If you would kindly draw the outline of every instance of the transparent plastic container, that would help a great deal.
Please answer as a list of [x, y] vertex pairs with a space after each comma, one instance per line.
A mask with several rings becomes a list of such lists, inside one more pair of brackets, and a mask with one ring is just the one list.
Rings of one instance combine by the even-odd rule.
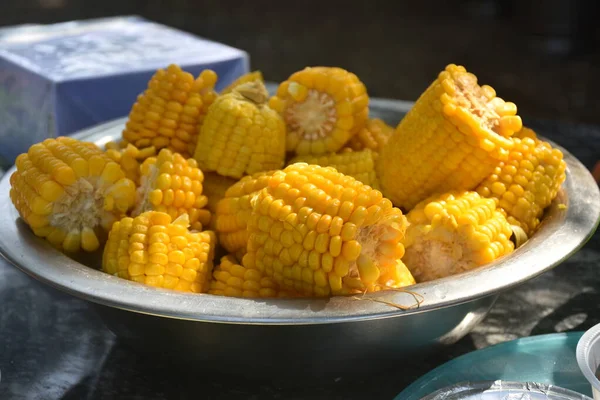
[[576, 355], [578, 364], [583, 374], [591, 385], [594, 399], [600, 400], [600, 381], [598, 377], [598, 370], [600, 366], [600, 324], [598, 324], [586, 331], [579, 341], [576, 350]]

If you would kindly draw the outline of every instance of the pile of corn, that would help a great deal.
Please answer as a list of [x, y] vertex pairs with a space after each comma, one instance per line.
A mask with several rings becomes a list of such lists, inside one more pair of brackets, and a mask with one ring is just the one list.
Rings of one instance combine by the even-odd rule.
[[260, 70], [240, 77], [219, 93], [214, 90], [218, 76], [208, 69], [195, 77], [174, 65], [157, 71], [132, 107], [120, 141], [102, 147], [63, 136], [33, 145], [16, 159], [17, 170], [11, 177], [11, 201], [33, 232], [63, 252], [101, 252], [103, 272], [151, 286], [181, 291], [253, 298], [330, 296], [393, 290], [479, 268], [509, 254], [538, 229], [544, 212], [558, 194], [567, 170], [562, 153], [524, 126], [514, 104], [497, 97], [493, 87], [478, 84], [476, 77], [461, 66], [448, 65], [419, 98], [412, 109], [395, 127], [369, 114], [368, 89], [354, 73], [335, 67], [307, 67], [282, 82], [273, 96], [267, 93]]

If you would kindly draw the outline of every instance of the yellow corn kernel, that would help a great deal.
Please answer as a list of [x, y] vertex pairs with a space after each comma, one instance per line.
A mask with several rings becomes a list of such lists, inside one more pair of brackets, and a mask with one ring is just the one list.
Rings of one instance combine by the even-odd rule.
[[339, 172], [351, 176], [365, 184], [371, 186], [372, 188], [379, 189], [379, 184], [375, 173], [374, 162], [374, 152], [368, 149], [357, 151], [352, 151], [349, 147], [338, 153], [329, 153], [321, 155], [304, 155], [297, 156], [291, 160], [289, 164], [300, 162], [319, 165], [325, 167], [329, 166], [334, 168]]
[[243, 75], [242, 75], [232, 82], [231, 84], [221, 91], [221, 95], [227, 94], [231, 92], [240, 85], [250, 82], [258, 81], [264, 84], [264, 79], [261, 71], [257, 70], [258, 71], [252, 71]]
[[252, 200], [260, 190], [266, 187], [269, 177], [274, 171], [269, 171], [246, 176], [233, 185], [229, 187], [225, 193], [224, 198], [219, 201], [215, 212], [214, 225], [219, 237], [219, 244], [229, 252], [238, 254], [241, 258], [246, 251], [246, 246], [248, 239], [246, 228], [252, 209]]
[[147, 147], [140, 151], [138, 148], [129, 143], [120, 142], [122, 143], [108, 142], [105, 146], [105, 153], [114, 161], [120, 165], [126, 176], [129, 179], [138, 185], [140, 184], [140, 164], [147, 158], [156, 155], [156, 150], [154, 146]]
[[173, 64], [165, 69], [159, 69], [151, 79], [146, 90], [139, 95], [129, 114], [126, 126], [122, 133], [122, 139], [140, 149], [153, 146], [157, 151], [163, 148], [167, 148], [188, 158], [194, 153], [197, 137], [197, 127], [201, 125], [208, 108], [217, 96], [214, 88], [217, 78], [214, 71], [204, 69], [196, 79], [189, 73], [182, 70], [179, 66]]
[[402, 259], [418, 282], [433, 280], [453, 275], [483, 266], [513, 251], [515, 246], [510, 239], [512, 235], [511, 226], [501, 211], [496, 208], [494, 200], [483, 198], [475, 191], [454, 191], [439, 195], [434, 195], [421, 202], [407, 214], [409, 224], [404, 242], [406, 251]]
[[286, 145], [287, 151], [299, 154], [321, 154], [338, 151], [356, 134], [363, 128], [368, 116], [368, 107], [369, 99], [365, 85], [360, 81], [356, 75], [343, 69], [334, 67], [308, 67], [293, 74], [285, 81], [279, 85], [276, 95], [270, 99], [269, 105], [282, 115], [286, 123], [287, 129]]
[[514, 139], [514, 148], [509, 153], [508, 160], [500, 162], [493, 172], [475, 189], [481, 196], [496, 199], [496, 204], [506, 212], [510, 223], [521, 227], [527, 235], [531, 236], [539, 225], [543, 212], [557, 195], [560, 187], [566, 178], [566, 165], [561, 151], [553, 148], [550, 144], [538, 139], [534, 131], [524, 127], [520, 132], [516, 133]]
[[174, 220], [168, 214], [155, 211], [147, 211], [134, 218], [126, 217], [114, 223], [103, 252], [102, 269], [106, 273], [153, 286], [182, 291], [199, 293], [208, 291], [213, 266], [216, 237], [213, 231], [194, 232], [188, 231], [190, 221], [187, 214], [183, 214]]
[[245, 175], [274, 169], [283, 168], [285, 156], [285, 125], [282, 118], [266, 104], [268, 94], [263, 84], [258, 81], [241, 84], [230, 93], [219, 97], [209, 109], [200, 131], [194, 157], [204, 171], [214, 171], [223, 176], [239, 179]]
[[377, 155], [387, 143], [394, 131], [394, 128], [385, 123], [383, 120], [376, 118], [374, 119], [368, 119], [365, 125], [356, 135], [352, 137], [348, 143], [348, 146], [354, 150], [370, 149]]
[[113, 222], [124, 215], [135, 203], [135, 184], [127, 178], [119, 165], [113, 161], [99, 148], [91, 143], [85, 143], [69, 137], [59, 137], [55, 139], [47, 139], [40, 143], [32, 145], [27, 152], [18, 156], [16, 160], [17, 170], [10, 177], [11, 188], [10, 197], [19, 214], [38, 236], [46, 238], [55, 247], [68, 252], [97, 250], [103, 241], [103, 237]]
[[[241, 264], [248, 269], [255, 270], [271, 278], [284, 289], [293, 290], [305, 296], [322, 296], [347, 294], [401, 287], [414, 280], [398, 259], [405, 253], [401, 241], [407, 226], [406, 217], [377, 191], [350, 176], [341, 174], [333, 168], [303, 163], [296, 163], [270, 175], [266, 187], [253, 197], [251, 203], [252, 209], [246, 228], [248, 237], [247, 252]], [[341, 236], [338, 226], [342, 223]]]
[[384, 195], [394, 202], [396, 206], [409, 210], [419, 202], [433, 194], [454, 190], [472, 190], [493, 171], [499, 161], [506, 160], [513, 144], [510, 136], [521, 129], [522, 123], [520, 117], [516, 115], [516, 106], [495, 96], [495, 91], [488, 85], [479, 86], [475, 75], [467, 72], [464, 67], [450, 64], [420, 97], [412, 108], [402, 120], [379, 155], [376, 165], [379, 181]]
[[191, 229], [202, 230], [202, 226], [207, 226], [210, 220], [210, 211], [205, 209], [208, 200], [203, 193], [204, 173], [198, 168], [195, 159], [186, 159], [178, 153], [174, 153], [167, 149], [162, 149], [156, 157], [149, 157], [143, 163], [140, 169], [141, 173], [140, 186], [137, 191], [137, 206], [133, 212], [134, 216], [150, 210], [166, 212], [174, 219], [183, 214], [188, 214], [190, 221]]

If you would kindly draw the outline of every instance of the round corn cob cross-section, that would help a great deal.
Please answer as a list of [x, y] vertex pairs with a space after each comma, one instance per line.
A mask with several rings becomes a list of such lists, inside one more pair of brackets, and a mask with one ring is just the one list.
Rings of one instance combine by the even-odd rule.
[[236, 258], [230, 254], [221, 258], [221, 263], [213, 270], [213, 276], [208, 293], [210, 294], [237, 297], [255, 298], [296, 297], [299, 295], [292, 291], [283, 290], [272, 278], [264, 276], [261, 272], [255, 269], [249, 269], [239, 264]]
[[276, 95], [270, 99], [269, 104], [284, 117], [287, 128], [286, 146], [287, 151], [299, 154], [323, 154], [329, 152], [335, 152], [342, 148], [352, 136], [362, 129], [368, 116], [368, 107], [369, 99], [365, 85], [360, 81], [356, 75], [343, 69], [335, 67], [308, 67], [293, 74], [285, 81], [279, 85]]
[[271, 277], [284, 289], [294, 290], [306, 296], [322, 296], [347, 294], [401, 287], [414, 280], [400, 260], [404, 253], [402, 241], [407, 224], [405, 216], [377, 191], [349, 176], [343, 175], [331, 167], [323, 167], [301, 163], [296, 163], [274, 173], [269, 179], [266, 187], [252, 199], [252, 213], [247, 225], [248, 236], [247, 252], [242, 261], [244, 267], [258, 270], [266, 276]]
[[508, 160], [501, 162], [495, 169], [476, 189], [480, 195], [495, 199], [499, 207], [506, 211], [510, 223], [519, 226], [530, 236], [538, 227], [544, 211], [557, 195], [560, 187], [566, 178], [566, 165], [561, 151], [552, 147], [549, 143], [538, 139], [534, 131], [524, 128], [514, 136], [514, 147], [509, 153]]
[[148, 147], [141, 150], [131, 144], [122, 141], [121, 143], [111, 142], [106, 143], [105, 148], [105, 152], [111, 159], [119, 164], [125, 173], [126, 177], [131, 180], [137, 185], [140, 185], [140, 166], [143, 161], [149, 157], [156, 155], [156, 149], [153, 147]]
[[268, 171], [246, 176], [227, 189], [224, 198], [218, 202], [215, 217], [215, 229], [218, 233], [220, 245], [229, 252], [241, 255], [245, 254], [248, 240], [247, 225], [252, 213], [252, 199], [257, 195], [260, 190], [264, 189], [267, 185], [269, 178], [275, 171]]
[[396, 206], [409, 210], [419, 202], [434, 194], [454, 190], [472, 190], [491, 173], [500, 161], [506, 160], [514, 142], [509, 137], [522, 128], [522, 121], [516, 114], [516, 105], [497, 97], [494, 89], [487, 85], [479, 86], [476, 76], [466, 71], [464, 67], [451, 64], [446, 68], [421, 96], [399, 124], [377, 159], [377, 172], [384, 195], [392, 200]]
[[214, 250], [216, 239], [213, 231], [189, 232], [189, 219], [186, 213], [173, 220], [168, 214], [155, 211], [148, 211], [134, 218], [128, 217], [122, 219], [113, 225], [103, 253], [102, 270], [108, 274], [156, 287], [198, 293], [207, 291], [213, 267]]
[[221, 91], [221, 95], [227, 94], [233, 91], [237, 87], [245, 83], [258, 81], [264, 84], [264, 79], [261, 71], [252, 71], [248, 73], [242, 75], [235, 80], [228, 86]]
[[376, 153], [379, 153], [387, 143], [394, 131], [394, 128], [385, 123], [383, 120], [377, 118], [373, 119], [368, 119], [365, 125], [356, 135], [352, 137], [348, 143], [348, 146], [354, 150], [370, 149]]
[[290, 164], [301, 162], [309, 164], [314, 164], [325, 167], [329, 166], [334, 168], [339, 172], [351, 176], [365, 184], [370, 186], [375, 189], [379, 189], [379, 185], [375, 171], [375, 155], [372, 150], [367, 149], [359, 151], [352, 151], [348, 147], [337, 153], [331, 153], [320, 155], [301, 155], [297, 156], [290, 161]]
[[179, 66], [172, 64], [166, 69], [159, 69], [151, 79], [146, 90], [138, 97], [129, 114], [126, 126], [122, 133], [123, 139], [141, 149], [152, 146], [159, 150], [163, 148], [167, 148], [188, 158], [193, 154], [197, 138], [197, 129], [202, 123], [207, 110], [217, 96], [214, 87], [218, 77], [215, 72], [207, 69], [201, 72], [198, 78], [194, 79], [193, 75], [182, 70]]
[[18, 156], [16, 160], [17, 170], [10, 177], [11, 188], [10, 198], [21, 216], [37, 236], [43, 237], [56, 247], [67, 252], [86, 251], [94, 251], [99, 248], [113, 222], [119, 219], [135, 204], [135, 184], [127, 178], [119, 165], [108, 157], [102, 150], [92, 143], [87, 143], [66, 137], [57, 137], [31, 146], [27, 152]]
[[191, 227], [195, 230], [202, 230], [202, 227], [208, 225], [210, 218], [210, 211], [204, 208], [207, 204], [207, 199], [203, 192], [203, 184], [204, 176], [194, 159], [186, 159], [178, 153], [174, 153], [167, 149], [162, 149], [156, 157], [150, 157], [145, 160], [140, 168], [141, 173], [140, 186], [137, 191], [137, 205], [133, 212], [134, 216], [147, 211], [160, 211], [168, 214], [174, 219], [184, 214], [188, 215]]
[[194, 156], [203, 171], [213, 171], [223, 176], [239, 179], [245, 175], [275, 169], [282, 168], [285, 160], [285, 126], [282, 118], [266, 104], [268, 94], [264, 85], [258, 81], [253, 81], [236, 86], [231, 93], [220, 96], [211, 106], [201, 127], [197, 145]]
[[435, 195], [423, 201], [407, 214], [409, 225], [404, 242], [406, 247], [406, 253], [402, 259], [418, 282], [429, 281], [453, 275], [485, 265], [513, 251], [514, 245], [510, 238], [513, 232], [503, 212], [497, 209], [494, 200], [481, 197], [476, 191], [454, 191], [439, 195]]

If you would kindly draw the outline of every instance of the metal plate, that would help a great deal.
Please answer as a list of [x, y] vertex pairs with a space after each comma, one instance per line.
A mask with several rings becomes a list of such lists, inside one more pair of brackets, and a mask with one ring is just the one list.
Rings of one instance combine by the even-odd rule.
[[455, 385], [441, 390], [423, 398], [423, 400], [518, 400], [591, 400], [591, 398], [578, 393], [560, 387], [531, 382], [489, 381], [491, 382], [469, 382]]
[[[578, 250], [592, 235], [598, 224], [600, 216], [600, 192], [589, 171], [569, 152], [559, 147], [563, 151], [567, 167], [567, 178], [559, 195], [549, 209], [539, 230], [527, 243], [512, 253], [482, 268], [439, 280], [415, 285], [410, 289], [424, 297], [424, 301], [418, 309], [404, 311], [376, 302], [340, 297], [325, 299], [265, 299], [258, 300], [231, 298], [204, 294], [189, 294], [151, 287], [108, 275], [80, 263], [54, 249], [45, 241], [35, 236], [19, 217], [9, 198], [9, 176], [15, 169], [10, 169], [0, 182], [0, 253], [18, 268], [45, 283], [83, 299], [111, 307], [158, 316], [196, 321], [246, 324], [287, 325], [324, 324], [407, 316], [436, 310], [493, 295], [524, 282], [552, 268]], [[392, 124], [397, 123], [407, 111], [412, 103], [381, 99], [371, 99], [371, 116], [382, 118]], [[76, 137], [102, 145], [108, 141], [118, 139], [124, 124], [124, 118], [78, 133]], [[414, 304], [414, 298], [409, 294], [389, 291], [366, 295], [365, 298], [372, 298], [409, 306]], [[567, 209], [560, 209], [559, 204], [567, 204]]]

